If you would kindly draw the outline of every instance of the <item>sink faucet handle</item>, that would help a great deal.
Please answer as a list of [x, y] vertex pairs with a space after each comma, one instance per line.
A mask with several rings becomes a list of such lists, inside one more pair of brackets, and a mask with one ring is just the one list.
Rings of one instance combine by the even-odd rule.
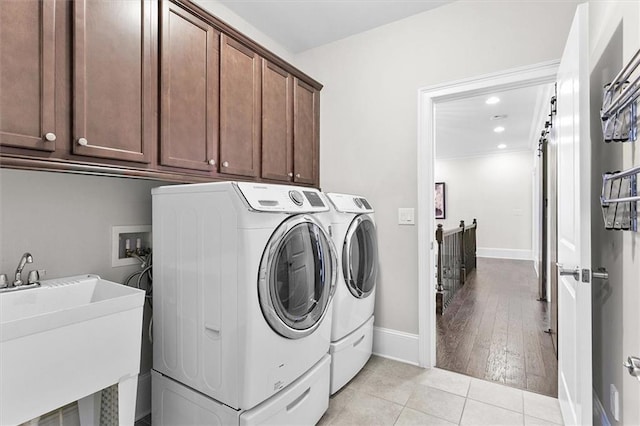
[[32, 255], [26, 251], [21, 258], [15, 273], [15, 278], [13, 282], [13, 287], [17, 287], [23, 285], [24, 283], [22, 280], [22, 273], [24, 266], [28, 263], [32, 263], [33, 259]]
[[9, 286], [8, 278], [6, 274], [0, 274], [0, 288], [5, 288]]
[[45, 275], [46, 275], [46, 270], [31, 270], [28, 275], [28, 284], [32, 284], [39, 283], [40, 279]]

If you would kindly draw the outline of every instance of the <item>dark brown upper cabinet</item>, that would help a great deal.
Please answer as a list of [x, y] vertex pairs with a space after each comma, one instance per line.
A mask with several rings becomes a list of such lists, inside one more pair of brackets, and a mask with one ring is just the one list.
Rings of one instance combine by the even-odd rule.
[[260, 171], [261, 93], [261, 59], [259, 55], [244, 45], [222, 33], [221, 38], [220, 98], [220, 173], [254, 178], [259, 177]]
[[213, 172], [217, 169], [219, 117], [218, 105], [219, 91], [219, 53], [220, 33], [207, 23], [183, 8], [169, 1], [164, 1], [161, 12], [161, 124], [160, 161], [162, 165]]
[[0, 159], [2, 167], [128, 176], [180, 182], [202, 182], [225, 179], [318, 185], [318, 151], [319, 95], [322, 85], [189, 0], [0, 0]]
[[55, 92], [56, 76], [55, 13], [55, 0], [25, 0], [21, 1], [0, 1], [0, 145], [52, 152], [56, 149]]
[[319, 185], [319, 172], [318, 168], [319, 160], [319, 91], [311, 86], [296, 78], [294, 80], [294, 114], [293, 118], [294, 128], [293, 137], [294, 165], [293, 178], [294, 183]]
[[293, 133], [292, 122], [293, 78], [290, 73], [264, 59], [263, 61], [262, 72], [262, 153], [261, 176], [266, 179], [290, 182], [293, 177]]
[[150, 0], [75, 0], [73, 10], [73, 130], [72, 152], [79, 155], [143, 163], [151, 162], [151, 148], [156, 135], [155, 128], [154, 69], [157, 65], [154, 50], [153, 37], [157, 15], [157, 2]]

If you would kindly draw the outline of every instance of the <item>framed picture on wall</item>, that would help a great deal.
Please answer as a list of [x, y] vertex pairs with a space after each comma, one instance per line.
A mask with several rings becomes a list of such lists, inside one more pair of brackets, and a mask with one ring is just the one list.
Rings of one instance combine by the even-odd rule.
[[435, 217], [437, 219], [446, 219], [445, 189], [445, 182], [435, 182]]

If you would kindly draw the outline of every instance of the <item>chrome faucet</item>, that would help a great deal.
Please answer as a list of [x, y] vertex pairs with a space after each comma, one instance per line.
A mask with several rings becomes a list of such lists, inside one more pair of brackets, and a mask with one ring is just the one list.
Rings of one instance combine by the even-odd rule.
[[20, 286], [24, 284], [21, 274], [23, 269], [27, 263], [33, 263], [33, 258], [31, 254], [27, 252], [23, 254], [21, 258], [15, 273], [15, 278], [12, 285], [14, 287]]

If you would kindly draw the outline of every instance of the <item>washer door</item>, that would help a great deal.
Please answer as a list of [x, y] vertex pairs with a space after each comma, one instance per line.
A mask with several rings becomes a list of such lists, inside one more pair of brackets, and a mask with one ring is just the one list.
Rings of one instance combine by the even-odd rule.
[[373, 292], [376, 283], [378, 268], [378, 246], [375, 226], [371, 218], [367, 215], [360, 215], [354, 219], [348, 229], [343, 246], [342, 266], [345, 283], [354, 297], [361, 298], [366, 298]]
[[259, 300], [262, 311], [268, 323], [274, 331], [287, 338], [296, 339], [309, 335], [319, 326], [326, 312], [335, 290], [337, 264], [335, 250], [328, 235], [316, 219], [308, 215], [298, 215], [287, 220], [278, 227], [268, 242], [260, 264], [258, 283]]

